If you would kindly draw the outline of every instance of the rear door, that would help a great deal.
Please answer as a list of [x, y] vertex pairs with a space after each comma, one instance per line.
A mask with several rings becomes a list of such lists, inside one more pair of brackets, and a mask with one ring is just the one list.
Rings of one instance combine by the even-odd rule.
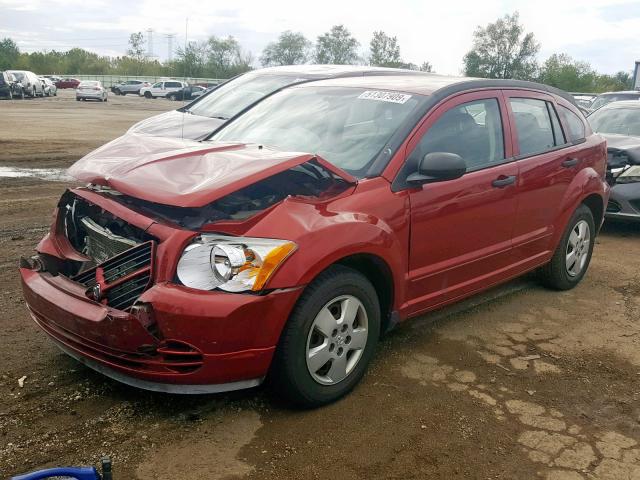
[[457, 96], [437, 108], [426, 120], [407, 147], [409, 171], [426, 153], [447, 152], [459, 154], [467, 164], [467, 173], [459, 179], [429, 184], [410, 189], [411, 223], [408, 285], [409, 289], [408, 315], [415, 314], [483, 288], [504, 278], [512, 262], [511, 240], [516, 211], [516, 188], [518, 165], [512, 161], [509, 126], [501, 120], [508, 117], [501, 91], [482, 91]]
[[583, 159], [579, 148], [573, 148], [567, 139], [558, 116], [558, 107], [552, 96], [537, 92], [510, 90], [505, 93], [513, 137], [513, 150], [519, 166], [518, 193], [518, 210], [513, 234], [514, 255], [524, 270], [540, 263], [550, 255], [553, 248], [553, 237], [564, 196]]

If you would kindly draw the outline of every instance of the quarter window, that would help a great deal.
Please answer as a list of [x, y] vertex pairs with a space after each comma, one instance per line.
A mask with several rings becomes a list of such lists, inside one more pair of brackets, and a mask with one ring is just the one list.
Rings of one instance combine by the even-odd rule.
[[573, 112], [569, 109], [559, 104], [559, 110], [563, 118], [568, 129], [568, 135], [571, 141], [577, 141], [581, 140], [585, 138], [585, 127], [583, 121]]
[[510, 104], [515, 120], [519, 146], [520, 155], [527, 155], [544, 152], [554, 148], [557, 144], [555, 139], [547, 102], [543, 100], [524, 98], [510, 98]]
[[425, 134], [411, 156], [412, 161], [417, 161], [428, 153], [441, 152], [454, 153], [461, 156], [466, 162], [468, 172], [504, 162], [504, 140], [499, 105], [497, 99], [485, 99], [459, 105], [445, 112], [430, 128]]

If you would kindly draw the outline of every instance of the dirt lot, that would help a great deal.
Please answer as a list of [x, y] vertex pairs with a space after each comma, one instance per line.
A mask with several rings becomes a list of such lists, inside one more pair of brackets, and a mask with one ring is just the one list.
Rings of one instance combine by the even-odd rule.
[[[562, 293], [544, 290], [531, 279], [519, 280], [450, 309], [408, 322], [383, 340], [376, 360], [362, 384], [345, 400], [315, 411], [292, 411], [265, 389], [212, 396], [186, 397], [143, 392], [113, 382], [65, 357], [32, 323], [22, 302], [16, 267], [18, 255], [29, 254], [49, 225], [51, 210], [67, 183], [25, 178], [0, 179], [0, 478], [44, 466], [96, 463], [102, 454], [113, 457], [116, 480], [258, 478], [323, 478], [625, 480], [640, 479], [640, 226], [607, 225], [599, 238], [588, 275], [578, 289]], [[177, 105], [166, 101], [112, 96], [107, 104], [79, 104], [65, 91], [58, 98], [0, 103], [4, 127], [0, 132], [0, 167], [66, 167], [81, 155], [125, 131], [132, 122]]]

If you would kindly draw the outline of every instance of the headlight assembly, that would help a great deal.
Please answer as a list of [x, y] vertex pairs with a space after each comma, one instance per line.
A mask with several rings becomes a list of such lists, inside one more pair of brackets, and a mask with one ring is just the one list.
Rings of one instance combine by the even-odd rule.
[[204, 290], [220, 289], [231, 292], [258, 291], [262, 289], [270, 277], [280, 265], [297, 247], [295, 243], [286, 240], [222, 236], [218, 235], [202, 235], [195, 241], [186, 247], [178, 263], [177, 270], [177, 276], [181, 283], [188, 287]]

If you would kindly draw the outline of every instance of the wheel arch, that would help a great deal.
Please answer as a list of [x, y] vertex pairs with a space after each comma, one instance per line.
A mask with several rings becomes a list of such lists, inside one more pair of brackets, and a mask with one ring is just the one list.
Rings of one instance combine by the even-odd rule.
[[367, 278], [370, 281], [377, 293], [380, 306], [381, 316], [381, 333], [385, 332], [392, 322], [393, 307], [395, 290], [393, 277], [391, 269], [385, 260], [376, 255], [368, 253], [360, 253], [347, 256], [342, 258], [330, 265], [341, 265], [357, 271]]
[[596, 229], [596, 232], [598, 232], [602, 224], [604, 216], [604, 201], [601, 195], [593, 193], [583, 199], [581, 203], [588, 207], [591, 211], [593, 216]]

